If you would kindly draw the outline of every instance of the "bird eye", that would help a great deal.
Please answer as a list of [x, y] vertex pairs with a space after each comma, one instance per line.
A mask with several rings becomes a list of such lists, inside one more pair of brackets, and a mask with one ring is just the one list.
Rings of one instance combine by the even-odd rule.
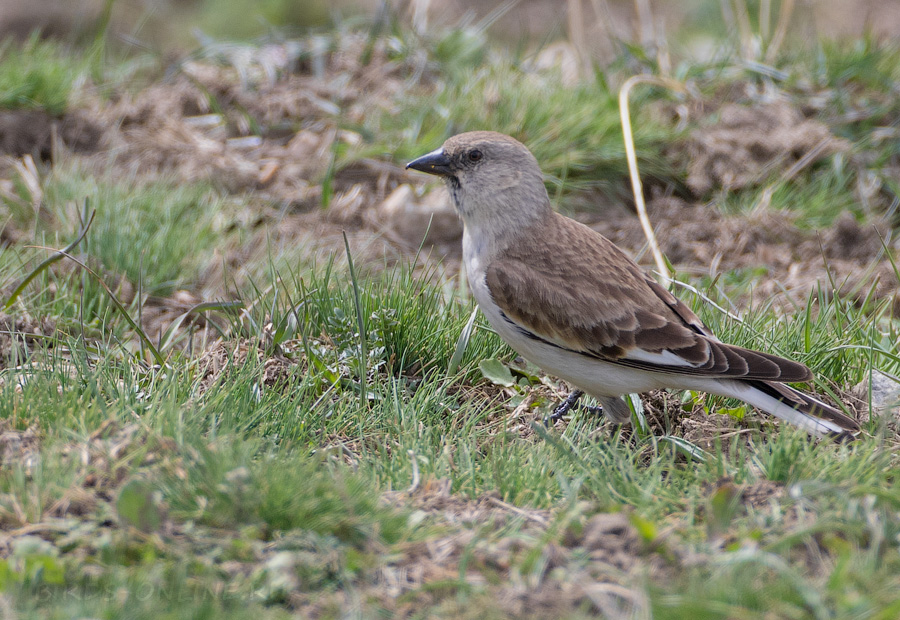
[[479, 162], [483, 157], [483, 153], [479, 150], [475, 149], [468, 152], [468, 158], [470, 162]]

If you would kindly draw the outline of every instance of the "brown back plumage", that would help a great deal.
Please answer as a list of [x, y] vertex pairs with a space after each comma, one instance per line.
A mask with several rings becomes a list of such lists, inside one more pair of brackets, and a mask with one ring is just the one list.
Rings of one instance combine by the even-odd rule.
[[[551, 212], [541, 226], [542, 246], [511, 245], [495, 258], [487, 268], [486, 281], [494, 301], [508, 317], [538, 337], [561, 347], [609, 361], [647, 370], [714, 377], [800, 382], [810, 381], [813, 375], [805, 365], [765, 353], [750, 350], [719, 342], [688, 307], [649, 277], [617, 247], [600, 234], [573, 220]], [[668, 351], [689, 362], [692, 366], [657, 364], [628, 357], [635, 349], [657, 354]]]

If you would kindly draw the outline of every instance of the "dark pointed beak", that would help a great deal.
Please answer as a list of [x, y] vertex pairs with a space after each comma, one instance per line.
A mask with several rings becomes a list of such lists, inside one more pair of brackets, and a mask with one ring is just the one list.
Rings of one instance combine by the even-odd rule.
[[445, 155], [442, 148], [440, 148], [416, 159], [406, 165], [406, 169], [412, 169], [426, 173], [442, 176], [453, 176], [453, 172], [450, 159]]

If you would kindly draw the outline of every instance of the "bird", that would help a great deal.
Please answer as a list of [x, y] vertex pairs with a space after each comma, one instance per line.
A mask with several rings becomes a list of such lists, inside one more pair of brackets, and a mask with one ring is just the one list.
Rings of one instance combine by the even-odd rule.
[[629, 424], [632, 414], [622, 396], [660, 389], [690, 390], [735, 398], [820, 437], [851, 438], [861, 429], [857, 422], [832, 406], [787, 384], [812, 382], [814, 376], [807, 365], [778, 356], [726, 343], [718, 339], [690, 308], [650, 276], [622, 250], [597, 231], [553, 210], [538, 161], [526, 146], [510, 136], [492, 131], [472, 131], [449, 137], [441, 147], [408, 163], [406, 168], [442, 177], [463, 227], [463, 265], [472, 294], [491, 327], [517, 354], [576, 388], [555, 413], [565, 413], [584, 392], [594, 397], [612, 423]]

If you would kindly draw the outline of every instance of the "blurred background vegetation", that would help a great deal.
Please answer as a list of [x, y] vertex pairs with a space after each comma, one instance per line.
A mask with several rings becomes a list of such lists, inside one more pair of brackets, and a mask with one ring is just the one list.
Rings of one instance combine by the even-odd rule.
[[[9, 34], [25, 39], [37, 28], [50, 35], [89, 39], [105, 28], [110, 14], [113, 39], [164, 54], [177, 54], [196, 46], [198, 36], [228, 39], [253, 39], [277, 32], [281, 35], [355, 21], [371, 23], [390, 15], [407, 17], [421, 31], [430, 26], [446, 27], [480, 23], [492, 39], [514, 48], [567, 36], [591, 59], [606, 63], [615, 57], [617, 40], [651, 48], [662, 41], [678, 56], [685, 54], [703, 57], [724, 46], [722, 41], [757, 34], [756, 46], [787, 33], [791, 43], [813, 42], [821, 38], [858, 37], [862, 35], [895, 36], [900, 32], [900, 4], [892, 0], [807, 0], [780, 2], [769, 0], [690, 0], [652, 3], [645, 0], [401, 0], [71, 0], [4, 0], [0, 18], [0, 37]], [[778, 24], [787, 13], [791, 15], [789, 32], [778, 34]], [[753, 47], [754, 41], [742, 40], [742, 45]]]

